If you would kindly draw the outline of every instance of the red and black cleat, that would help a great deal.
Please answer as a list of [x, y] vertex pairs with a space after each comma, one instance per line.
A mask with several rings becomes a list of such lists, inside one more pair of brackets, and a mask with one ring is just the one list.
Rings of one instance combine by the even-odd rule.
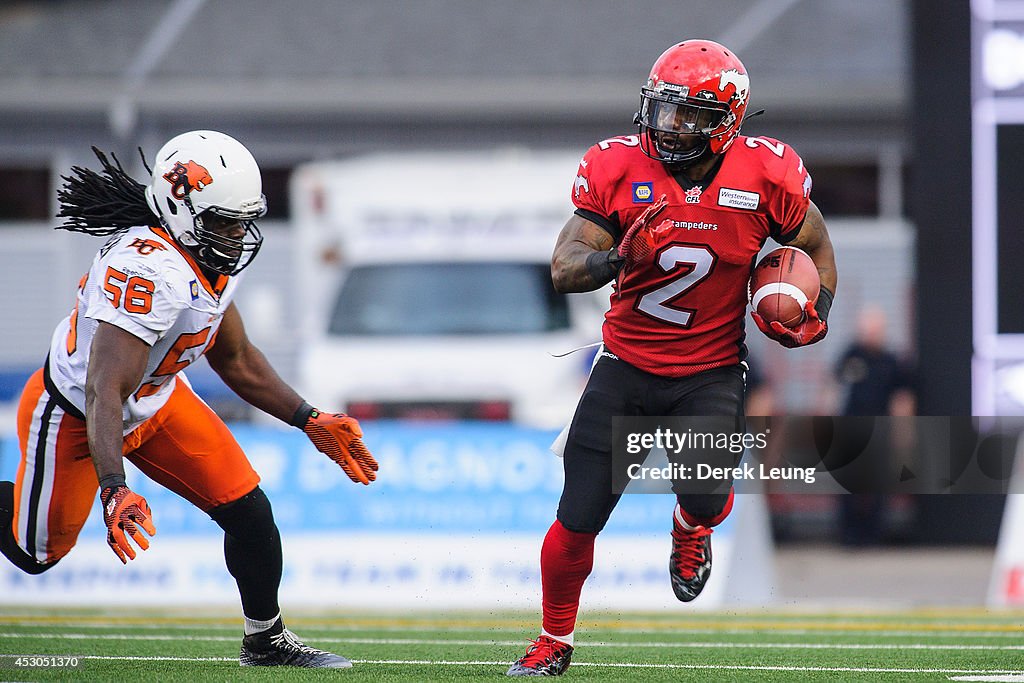
[[572, 646], [544, 635], [540, 635], [537, 640], [532, 641], [525, 654], [510, 667], [506, 674], [508, 676], [555, 676], [563, 674], [569, 666], [573, 650]]
[[700, 594], [710, 575], [712, 563], [712, 557], [710, 537], [712, 529], [699, 526], [691, 531], [684, 528], [679, 524], [678, 520], [674, 520], [672, 552], [670, 558], [669, 570], [673, 592], [678, 600], [685, 602], [692, 601]]

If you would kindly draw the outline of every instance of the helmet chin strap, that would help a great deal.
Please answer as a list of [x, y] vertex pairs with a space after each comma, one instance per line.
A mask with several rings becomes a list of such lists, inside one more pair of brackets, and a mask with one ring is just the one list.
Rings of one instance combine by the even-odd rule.
[[193, 253], [201, 266], [210, 270], [218, 274], [230, 274], [236, 267], [239, 259], [233, 259], [218, 252], [213, 246], [206, 244], [200, 244], [193, 248]]
[[[208, 241], [192, 235], [196, 244], [189, 246], [189, 250], [198, 263], [205, 269], [219, 274], [231, 276], [237, 275], [251, 263], [260, 249], [263, 239], [258, 229], [252, 221], [245, 221], [247, 235], [253, 238], [249, 243], [241, 239], [237, 245], [218, 245], [217, 241]], [[221, 248], [231, 250], [226, 253]], [[232, 252], [236, 250], [238, 254], [232, 255]]]
[[683, 170], [704, 161], [713, 156], [710, 150], [710, 144], [706, 140], [700, 153], [692, 158], [680, 161], [664, 160], [663, 163], [674, 170]]
[[741, 124], [746, 122], [748, 120], [765, 114], [766, 110], [762, 109], [745, 115]]
[[220, 254], [210, 245], [199, 240], [192, 231], [177, 235], [173, 231], [169, 231], [175, 241], [191, 254], [199, 266], [205, 271], [211, 271], [217, 274], [225, 274], [233, 270], [237, 263], [232, 263], [231, 259]]
[[706, 138], [702, 138], [701, 143], [701, 151], [697, 154], [690, 158], [681, 160], [673, 160], [670, 158], [665, 158], [666, 155], [670, 157], [672, 152], [662, 149], [657, 143], [656, 139], [652, 139], [651, 142], [662, 157], [661, 162], [673, 170], [683, 170], [708, 159], [713, 155], [710, 150], [710, 141]]
[[185, 202], [192, 214], [194, 229], [189, 233], [190, 239], [194, 244], [190, 246], [190, 251], [201, 266], [218, 274], [230, 274], [237, 265], [239, 259], [233, 260], [229, 257], [218, 252], [215, 246], [205, 241], [201, 236], [205, 229], [201, 215], [196, 212], [189, 197], [185, 197]]

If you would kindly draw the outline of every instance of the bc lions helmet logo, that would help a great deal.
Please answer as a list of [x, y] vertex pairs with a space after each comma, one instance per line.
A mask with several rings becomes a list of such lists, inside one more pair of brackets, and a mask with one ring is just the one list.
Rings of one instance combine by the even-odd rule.
[[202, 191], [206, 185], [213, 184], [213, 179], [205, 167], [191, 160], [185, 164], [177, 161], [173, 168], [162, 177], [172, 184], [171, 194], [177, 199], [182, 199], [193, 190]]

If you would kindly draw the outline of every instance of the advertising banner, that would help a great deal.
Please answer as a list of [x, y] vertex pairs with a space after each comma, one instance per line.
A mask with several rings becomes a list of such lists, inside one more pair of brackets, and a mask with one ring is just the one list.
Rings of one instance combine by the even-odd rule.
[[[444, 609], [449, 608], [536, 608], [540, 600], [539, 553], [544, 534], [554, 519], [563, 480], [562, 463], [548, 448], [556, 433], [495, 423], [420, 424], [382, 421], [365, 423], [366, 443], [380, 462], [379, 480], [367, 487], [353, 484], [297, 430], [235, 424], [231, 429], [261, 476], [283, 538], [285, 559], [282, 599], [286, 604], [330, 608]], [[129, 485], [149, 501], [157, 531], [149, 549], [123, 568], [106, 545], [98, 503], [80, 536], [77, 547], [53, 569], [39, 576], [28, 576], [6, 563], [0, 564], [0, 604], [239, 604], [234, 584], [224, 566], [221, 531], [208, 516], [129, 467]], [[667, 577], [673, 495], [624, 495], [599, 539], [594, 572], [587, 584], [587, 604], [596, 608], [650, 609], [676, 608]], [[729, 595], [766, 600], [771, 574], [767, 524], [759, 496], [738, 496], [735, 512], [714, 534], [715, 575], [696, 607], [718, 607]], [[756, 539], [744, 546], [749, 557], [743, 564], [754, 577], [740, 585], [728, 585], [737, 527], [747, 523]], [[0, 478], [13, 479], [18, 456], [15, 438], [0, 440]]]

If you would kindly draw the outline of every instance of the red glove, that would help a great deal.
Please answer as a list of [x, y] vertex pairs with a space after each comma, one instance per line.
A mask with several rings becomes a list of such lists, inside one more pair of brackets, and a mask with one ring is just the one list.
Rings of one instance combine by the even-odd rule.
[[787, 328], [777, 321], [767, 322], [756, 311], [752, 311], [751, 315], [755, 323], [761, 332], [785, 347], [792, 348], [813, 344], [819, 341], [825, 337], [828, 329], [827, 322], [821, 319], [814, 307], [815, 301], [808, 301], [804, 307], [805, 315], [803, 321], [793, 328]]
[[103, 507], [104, 522], [108, 530], [107, 543], [124, 565], [130, 559], [136, 559], [136, 552], [128, 541], [128, 537], [132, 538], [143, 551], [149, 548], [149, 541], [139, 530], [138, 525], [152, 537], [156, 532], [151, 519], [151, 512], [146, 500], [123, 485], [104, 488], [100, 494], [100, 500]]
[[375, 480], [378, 464], [360, 439], [362, 432], [358, 422], [353, 418], [341, 413], [333, 414], [323, 413], [314, 409], [302, 429], [317, 449], [339, 465], [351, 480], [366, 485]]
[[616, 290], [621, 297], [621, 283], [626, 271], [650, 255], [653, 250], [652, 241], [644, 234], [654, 222], [655, 218], [664, 210], [667, 205], [666, 195], [662, 195], [657, 201], [652, 204], [636, 219], [625, 233], [616, 250], [622, 264], [616, 276]]
[[651, 253], [652, 247], [650, 241], [639, 238], [638, 233], [645, 230], [653, 224], [654, 220], [664, 209], [667, 205], [666, 195], [662, 195], [657, 201], [649, 206], [632, 224], [624, 235], [617, 248], [618, 255], [624, 260], [626, 268], [647, 256]]

